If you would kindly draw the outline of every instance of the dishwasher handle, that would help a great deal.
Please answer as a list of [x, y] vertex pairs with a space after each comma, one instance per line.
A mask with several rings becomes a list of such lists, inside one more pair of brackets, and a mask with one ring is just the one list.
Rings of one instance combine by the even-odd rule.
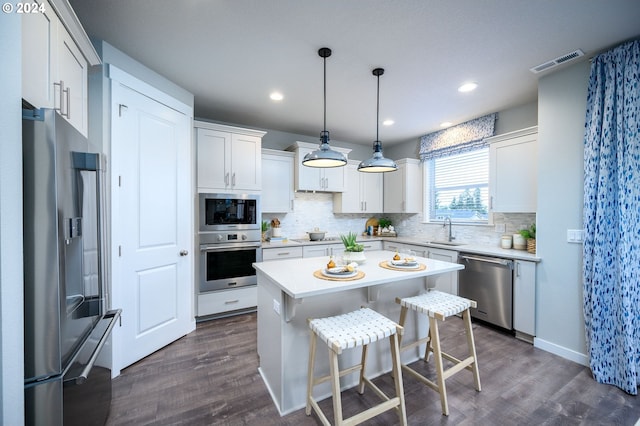
[[509, 266], [511, 269], [513, 265], [513, 260], [502, 259], [500, 258], [491, 258], [476, 256], [459, 254], [459, 259], [469, 260], [488, 263], [497, 264], [504, 266]]

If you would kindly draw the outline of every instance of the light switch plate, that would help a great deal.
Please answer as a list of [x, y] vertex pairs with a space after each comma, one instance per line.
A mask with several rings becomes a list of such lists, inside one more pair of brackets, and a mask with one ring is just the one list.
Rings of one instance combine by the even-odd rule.
[[506, 224], [504, 223], [497, 223], [499, 224], [495, 224], [495, 232], [499, 233], [503, 233], [506, 232]]
[[273, 309], [279, 316], [280, 314], [280, 304], [277, 300], [273, 299]]
[[567, 232], [567, 242], [572, 243], [583, 243], [584, 239], [584, 230], [580, 229], [568, 229]]

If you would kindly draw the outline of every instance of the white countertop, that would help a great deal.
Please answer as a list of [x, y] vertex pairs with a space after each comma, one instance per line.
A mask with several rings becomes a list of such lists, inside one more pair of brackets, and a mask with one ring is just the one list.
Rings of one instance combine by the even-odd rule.
[[352, 289], [375, 286], [392, 282], [449, 272], [464, 269], [462, 265], [419, 257], [415, 257], [418, 262], [427, 266], [425, 270], [411, 270], [401, 271], [385, 269], [379, 266], [379, 262], [392, 260], [393, 251], [365, 251], [367, 261], [357, 268], [366, 274], [362, 279], [347, 281], [333, 281], [317, 278], [313, 276], [314, 271], [325, 268], [329, 257], [320, 257], [289, 259], [254, 263], [253, 265], [256, 270], [270, 278], [272, 282], [293, 299], [300, 299], [312, 296], [334, 293]]

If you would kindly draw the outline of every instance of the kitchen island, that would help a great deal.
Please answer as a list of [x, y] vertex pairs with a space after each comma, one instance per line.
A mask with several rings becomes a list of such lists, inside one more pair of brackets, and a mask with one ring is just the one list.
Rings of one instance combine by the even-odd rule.
[[[394, 252], [380, 250], [365, 252], [367, 261], [357, 269], [365, 275], [356, 280], [335, 281], [318, 278], [313, 273], [325, 268], [329, 257], [318, 257], [253, 263], [257, 273], [258, 301], [258, 339], [259, 371], [281, 415], [287, 414], [305, 406], [309, 336], [307, 318], [317, 318], [341, 314], [367, 306], [395, 321], [399, 320], [400, 307], [395, 302], [395, 297], [406, 297], [416, 295], [427, 290], [427, 276], [464, 269], [461, 265], [416, 256], [418, 263], [426, 267], [418, 269], [390, 270], [379, 265], [392, 259]], [[367, 367], [367, 376], [372, 377], [391, 371], [391, 364], [388, 340], [371, 345]], [[405, 326], [406, 341], [412, 341], [418, 329], [422, 335], [426, 335], [427, 321], [423, 316], [410, 316]], [[316, 376], [325, 375], [329, 371], [328, 352], [320, 344], [316, 356]], [[361, 354], [360, 349], [350, 349], [343, 352], [340, 361], [342, 366], [353, 365], [359, 362]], [[315, 394], [318, 399], [331, 396], [329, 382], [315, 388]], [[412, 351], [402, 352], [402, 362], [411, 362], [418, 359], [420, 347]], [[341, 379], [343, 388], [353, 387], [357, 382], [357, 375], [353, 374]]]

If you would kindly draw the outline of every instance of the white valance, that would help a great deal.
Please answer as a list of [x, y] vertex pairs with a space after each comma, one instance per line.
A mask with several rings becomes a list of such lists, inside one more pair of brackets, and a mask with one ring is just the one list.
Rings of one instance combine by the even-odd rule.
[[423, 161], [440, 157], [464, 152], [485, 147], [488, 143], [484, 140], [488, 137], [493, 136], [496, 117], [495, 113], [474, 119], [446, 129], [428, 134], [421, 138], [420, 147], [420, 159]]

